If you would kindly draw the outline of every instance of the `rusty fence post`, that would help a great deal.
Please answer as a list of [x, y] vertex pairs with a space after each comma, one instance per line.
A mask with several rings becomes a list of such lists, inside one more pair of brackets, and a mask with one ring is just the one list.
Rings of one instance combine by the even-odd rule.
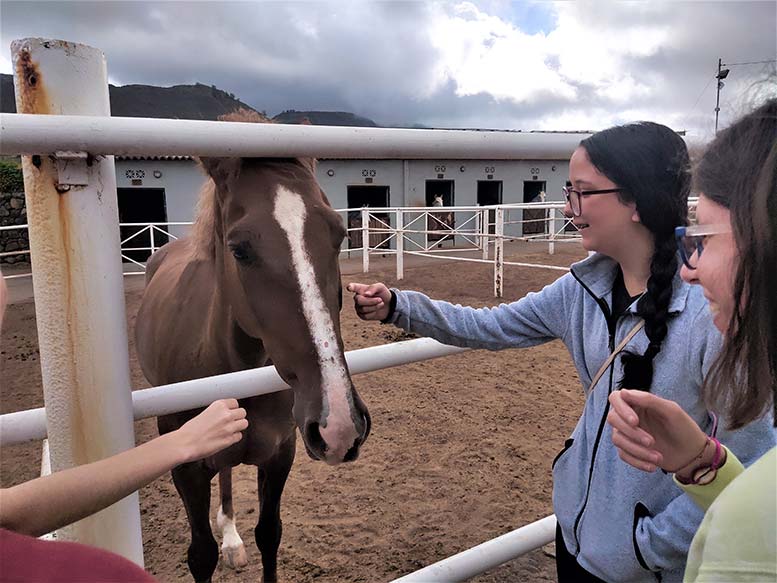
[[[53, 156], [26, 155], [22, 157], [43, 384], [52, 471], [96, 461], [134, 446], [134, 437], [129, 364], [114, 161], [112, 156], [93, 157], [87, 152], [58, 152]], [[18, 113], [103, 116], [110, 116], [107, 69], [103, 52], [88, 46], [56, 40], [30, 38], [12, 42], [16, 104]], [[138, 496], [136, 492], [108, 508], [59, 531], [58, 536], [111, 550], [143, 566]]]

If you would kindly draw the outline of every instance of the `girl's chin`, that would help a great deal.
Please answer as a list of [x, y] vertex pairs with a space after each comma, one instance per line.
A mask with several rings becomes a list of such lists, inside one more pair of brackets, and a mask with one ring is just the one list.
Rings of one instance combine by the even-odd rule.
[[717, 308], [711, 306], [710, 310], [713, 317], [713, 323], [717, 329], [722, 333], [720, 334], [726, 335], [730, 319], [726, 318]]
[[581, 230], [581, 243], [583, 248], [587, 251], [591, 252], [595, 252], [599, 250], [595, 244], [587, 235], [588, 234]]

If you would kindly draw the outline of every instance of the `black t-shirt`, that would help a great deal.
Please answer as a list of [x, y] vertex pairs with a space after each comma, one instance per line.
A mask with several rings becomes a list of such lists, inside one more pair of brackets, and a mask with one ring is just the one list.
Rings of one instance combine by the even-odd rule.
[[613, 284], [612, 295], [611, 318], [615, 321], [624, 313], [634, 301], [643, 294], [639, 294], [634, 296], [629, 295], [624, 282], [622, 270], [619, 265], [615, 280]]

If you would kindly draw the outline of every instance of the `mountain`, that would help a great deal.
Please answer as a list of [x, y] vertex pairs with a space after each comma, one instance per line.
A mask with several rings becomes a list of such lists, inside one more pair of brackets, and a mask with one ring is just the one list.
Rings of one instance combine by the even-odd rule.
[[252, 111], [257, 111], [232, 95], [215, 87], [198, 84], [192, 85], [180, 85], [169, 87], [160, 87], [144, 85], [109, 86], [112, 116], [206, 120], [215, 120], [221, 115], [243, 108]]
[[[209, 120], [215, 120], [218, 116], [242, 108], [254, 110], [234, 96], [215, 87], [198, 84], [192, 85], [181, 85], [169, 87], [160, 87], [144, 85], [109, 86], [109, 92], [112, 115], [122, 117], [140, 117]], [[0, 91], [0, 106], [3, 113], [12, 113], [16, 111], [12, 75], [2, 74]]]
[[296, 124], [302, 123], [306, 119], [313, 125], [349, 126], [364, 127], [379, 127], [377, 123], [370, 119], [358, 116], [352, 113], [346, 112], [306, 111], [287, 110], [272, 118], [275, 123]]
[[[212, 85], [196, 84], [194, 85], [178, 85], [170, 87], [162, 87], [143, 85], [109, 86], [109, 92], [112, 116], [121, 117], [141, 117], [202, 120], [216, 120], [219, 116], [242, 108], [265, 115], [241, 101], [233, 94], [225, 92]], [[296, 124], [307, 118], [313, 125], [330, 125], [378, 127], [374, 121], [346, 112], [299, 111], [289, 110], [281, 113], [272, 120], [277, 123]], [[4, 113], [16, 113], [12, 75], [2, 74], [0, 78], [0, 110]]]

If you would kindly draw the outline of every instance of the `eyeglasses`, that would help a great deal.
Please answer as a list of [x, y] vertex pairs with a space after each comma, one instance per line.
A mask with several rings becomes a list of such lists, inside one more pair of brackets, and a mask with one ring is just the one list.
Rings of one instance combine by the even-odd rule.
[[623, 188], [615, 188], [592, 190], [577, 190], [573, 188], [564, 186], [562, 189], [566, 199], [569, 203], [573, 216], [577, 217], [581, 216], [582, 210], [582, 198], [583, 196], [613, 193], [622, 192]]
[[727, 233], [731, 232], [731, 226], [727, 224], [712, 224], [708, 225], [703, 225], [683, 226], [675, 228], [675, 236], [682, 261], [687, 268], [692, 270], [696, 269], [699, 257], [702, 255], [704, 248], [704, 242], [707, 236]]

